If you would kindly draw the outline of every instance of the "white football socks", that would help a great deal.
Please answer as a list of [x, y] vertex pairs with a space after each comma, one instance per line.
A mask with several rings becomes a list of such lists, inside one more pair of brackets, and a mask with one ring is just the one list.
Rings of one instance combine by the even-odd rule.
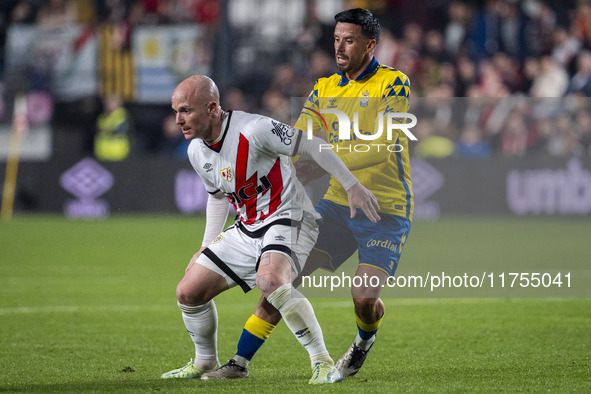
[[188, 306], [178, 303], [178, 305], [182, 312], [182, 317], [188, 332], [195, 345], [195, 356], [194, 365], [202, 370], [210, 370], [216, 367], [218, 362], [217, 355], [217, 330], [218, 320], [216, 307], [214, 301], [212, 300], [200, 306]]
[[335, 365], [326, 348], [320, 326], [315, 316], [312, 305], [306, 298], [289, 283], [278, 288], [267, 297], [268, 302], [276, 308], [281, 314], [286, 324], [291, 331], [308, 352], [310, 356], [312, 367], [317, 363]]
[[358, 333], [354, 342], [356, 346], [362, 350], [366, 351], [370, 349], [375, 340], [376, 336], [375, 334], [371, 336], [371, 338], [365, 340], [360, 337], [359, 333]]

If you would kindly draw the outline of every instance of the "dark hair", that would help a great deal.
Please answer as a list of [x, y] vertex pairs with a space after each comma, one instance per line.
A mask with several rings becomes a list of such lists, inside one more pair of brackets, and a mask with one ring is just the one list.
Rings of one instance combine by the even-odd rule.
[[334, 18], [337, 23], [352, 23], [361, 26], [362, 34], [369, 39], [375, 39], [376, 43], [379, 42], [380, 36], [380, 25], [378, 19], [369, 10], [361, 8], [356, 8], [337, 13]]

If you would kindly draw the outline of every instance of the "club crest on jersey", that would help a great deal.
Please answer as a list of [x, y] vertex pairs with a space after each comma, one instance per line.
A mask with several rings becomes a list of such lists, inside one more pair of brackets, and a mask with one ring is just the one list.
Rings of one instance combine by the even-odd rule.
[[271, 131], [280, 138], [281, 142], [286, 145], [290, 145], [292, 143], [292, 139], [295, 133], [294, 129], [285, 124], [279, 122], [271, 121], [273, 128]]
[[234, 172], [231, 167], [228, 167], [221, 170], [220, 169], [220, 174], [222, 178], [223, 179], [229, 182], [230, 182], [233, 180], [234, 176]]
[[363, 93], [362, 91], [362, 96], [360, 100], [360, 106], [364, 108], [368, 106], [369, 100], [369, 96], [370, 92], [368, 91], [364, 91]]

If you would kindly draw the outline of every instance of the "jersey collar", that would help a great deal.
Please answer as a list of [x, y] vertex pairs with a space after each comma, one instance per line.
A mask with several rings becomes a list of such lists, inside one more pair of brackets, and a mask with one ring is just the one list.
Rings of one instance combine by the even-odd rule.
[[[371, 61], [368, 65], [363, 71], [354, 81], [358, 82], [362, 80], [376, 71], [380, 65], [380, 64], [376, 59], [374, 56]], [[342, 72], [341, 73], [340, 71], [336, 73], [341, 76], [341, 79], [338, 85], [339, 86], [345, 86], [347, 85], [349, 81]]]
[[215, 143], [211, 145], [206, 144], [204, 141], [204, 145], [213, 150], [214, 151], [219, 153], [221, 149], [229, 127], [230, 121], [230, 119], [232, 115], [232, 110], [229, 110], [224, 118], [222, 122], [222, 130], [223, 128], [222, 134], [223, 132], [221, 139]]

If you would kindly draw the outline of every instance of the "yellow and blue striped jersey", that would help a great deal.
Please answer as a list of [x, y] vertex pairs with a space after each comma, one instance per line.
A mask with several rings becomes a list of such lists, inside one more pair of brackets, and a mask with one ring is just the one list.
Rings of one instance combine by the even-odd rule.
[[[407, 136], [401, 129], [393, 128], [389, 139], [387, 131], [387, 113], [394, 112], [407, 113], [409, 108], [410, 85], [408, 77], [397, 69], [382, 65], [374, 57], [365, 70], [354, 80], [349, 80], [340, 72], [326, 78], [320, 78], [316, 83], [295, 126], [305, 132], [312, 128], [315, 135], [324, 131], [327, 142], [362, 184], [377, 197], [380, 207], [379, 212], [401, 216], [412, 220], [413, 204], [413, 196]], [[330, 186], [324, 198], [342, 205], [348, 205], [346, 192], [337, 180], [331, 177]], [[324, 112], [331, 109], [343, 112], [347, 115], [350, 121], [350, 139], [340, 138], [343, 134], [339, 127], [338, 114]], [[394, 118], [395, 123], [404, 123], [406, 119]], [[380, 138], [371, 139], [379, 134], [379, 127], [383, 127]], [[316, 122], [311, 119], [321, 117], [324, 122]]]

